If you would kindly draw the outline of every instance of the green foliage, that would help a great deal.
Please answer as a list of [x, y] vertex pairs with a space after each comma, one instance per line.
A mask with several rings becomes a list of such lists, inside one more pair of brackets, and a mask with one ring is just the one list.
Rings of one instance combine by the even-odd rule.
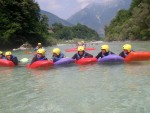
[[0, 43], [0, 48], [4, 49], [9, 48], [18, 47], [23, 44], [23, 43], [28, 42], [34, 46], [37, 42], [41, 42], [44, 45], [49, 45], [56, 44], [58, 40], [68, 40], [76, 38], [89, 39], [99, 39], [99, 37], [97, 33], [93, 30], [92, 30], [85, 26], [80, 24], [77, 25], [72, 27], [68, 27], [58, 23], [53, 24], [51, 29], [54, 33], [49, 34], [51, 33], [48, 32], [49, 28], [48, 21], [48, 17], [45, 15], [41, 15], [40, 13], [40, 9], [37, 3], [33, 0], [0, 0], [0, 39], [1, 45]]
[[33, 1], [35, 0], [0, 0], [0, 22], [0, 36], [1, 46], [3, 47], [9, 44], [11, 48], [14, 47], [16, 47], [26, 42], [27, 41], [31, 43], [32, 44], [39, 42], [39, 40], [43, 42], [43, 43], [46, 42], [46, 38], [48, 34], [48, 23], [47, 25], [48, 18], [42, 15], [41, 16], [39, 12], [40, 10], [38, 4]]
[[56, 37], [58, 39], [67, 40], [71, 40], [76, 38], [81, 39], [92, 39], [90, 40], [94, 39], [97, 40], [95, 39], [100, 39], [96, 31], [93, 30], [84, 25], [78, 24], [74, 26], [70, 27], [68, 26], [64, 26], [61, 24], [56, 23], [54, 24], [53, 24], [51, 29], [54, 31], [54, 37]]
[[115, 18], [115, 20], [114, 18], [109, 26], [105, 26], [106, 40], [112, 41], [113, 40], [150, 40], [150, 6], [150, 1], [148, 0], [133, 0], [131, 6], [129, 10], [120, 10]]

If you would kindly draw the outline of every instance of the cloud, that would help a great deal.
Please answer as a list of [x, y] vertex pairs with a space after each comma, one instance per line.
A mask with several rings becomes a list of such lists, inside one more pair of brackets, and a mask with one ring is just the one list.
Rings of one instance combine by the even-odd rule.
[[116, 1], [114, 0], [76, 0], [76, 1], [79, 5], [81, 10], [82, 9], [84, 8], [91, 3], [95, 2], [100, 3], [106, 4], [112, 1]]
[[69, 17], [80, 10], [84, 8], [88, 5], [93, 2], [103, 3], [107, 4], [109, 2], [114, 1], [116, 0], [35, 0], [35, 2], [37, 2], [42, 10], [44, 10], [52, 13], [60, 17], [65, 19]]
[[56, 10], [60, 8], [61, 8], [61, 6], [57, 0], [36, 0], [35, 1], [39, 3], [37, 4], [39, 4], [41, 9], [49, 11], [47, 10]]
[[77, 3], [80, 5], [81, 9], [85, 7], [94, 1], [95, 0], [77, 0]]

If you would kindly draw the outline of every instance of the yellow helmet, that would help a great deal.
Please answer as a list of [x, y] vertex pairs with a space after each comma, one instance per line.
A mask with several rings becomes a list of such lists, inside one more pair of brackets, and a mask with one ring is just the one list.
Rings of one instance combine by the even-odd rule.
[[78, 46], [78, 51], [84, 51], [84, 47], [82, 46]]
[[84, 41], [81, 41], [81, 43], [84, 43]]
[[61, 52], [59, 48], [54, 48], [52, 52], [58, 54], [56, 55], [60, 55], [60, 51]]
[[107, 53], [109, 50], [109, 46], [107, 45], [102, 45], [101, 47], [101, 51], [103, 48]]
[[126, 51], [131, 52], [132, 48], [133, 47], [129, 44], [125, 44], [124, 46], [123, 44], [123, 50], [128, 50]]
[[38, 54], [42, 54], [44, 57], [45, 53], [45, 50], [43, 49], [38, 49], [37, 52]]
[[9, 51], [7, 51], [6, 53], [5, 51], [5, 56], [8, 56], [13, 54]]
[[39, 43], [38, 42], [38, 46], [41, 46], [43, 44]]
[[4, 52], [0, 51], [0, 55], [4, 54], [2, 53]]

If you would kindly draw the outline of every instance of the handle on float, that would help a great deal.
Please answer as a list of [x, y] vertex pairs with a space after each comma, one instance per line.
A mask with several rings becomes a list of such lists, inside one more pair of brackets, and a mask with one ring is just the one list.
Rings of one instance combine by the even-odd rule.
[[28, 63], [29, 59], [27, 58], [23, 58], [19, 61], [22, 63]]

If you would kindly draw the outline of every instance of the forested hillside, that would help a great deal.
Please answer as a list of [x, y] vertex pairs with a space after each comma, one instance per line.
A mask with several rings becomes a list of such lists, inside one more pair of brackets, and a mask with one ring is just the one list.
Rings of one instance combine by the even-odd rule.
[[48, 23], [47, 25], [48, 20], [49, 19], [45, 16], [40, 15], [40, 9], [37, 3], [34, 2], [34, 0], [0, 0], [0, 43], [1, 41], [0, 47], [3, 48], [17, 47], [27, 41], [33, 45], [39, 41], [43, 42], [43, 43], [47, 42], [48, 28]]
[[93, 30], [83, 25], [79, 24], [75, 26], [69, 27], [63, 25], [58, 23], [53, 24], [51, 28], [48, 24], [49, 19], [51, 20], [50, 16], [49, 18], [45, 15], [40, 14], [40, 9], [38, 4], [33, 0], [0, 0], [0, 49], [7, 49], [14, 48], [18, 47], [24, 43], [27, 42], [34, 46], [38, 43], [36, 42], [41, 42], [44, 46], [49, 45], [56, 44], [58, 41], [58, 39], [68, 40], [76, 38], [89, 39], [99, 39], [99, 37], [97, 33]]
[[150, 40], [150, 0], [132, 0], [132, 3], [129, 10], [120, 10], [115, 18], [112, 20], [110, 25], [109, 26], [105, 26], [105, 30], [106, 40], [112, 41], [113, 40]]
[[52, 24], [51, 30], [55, 33], [51, 33], [51, 36], [56, 38], [57, 39], [70, 40], [74, 39], [78, 39], [93, 40], [99, 40], [100, 38], [97, 32], [91, 29], [84, 25], [78, 24], [74, 26], [70, 27], [72, 26], [65, 26], [59, 23], [54, 23], [56, 24]]

